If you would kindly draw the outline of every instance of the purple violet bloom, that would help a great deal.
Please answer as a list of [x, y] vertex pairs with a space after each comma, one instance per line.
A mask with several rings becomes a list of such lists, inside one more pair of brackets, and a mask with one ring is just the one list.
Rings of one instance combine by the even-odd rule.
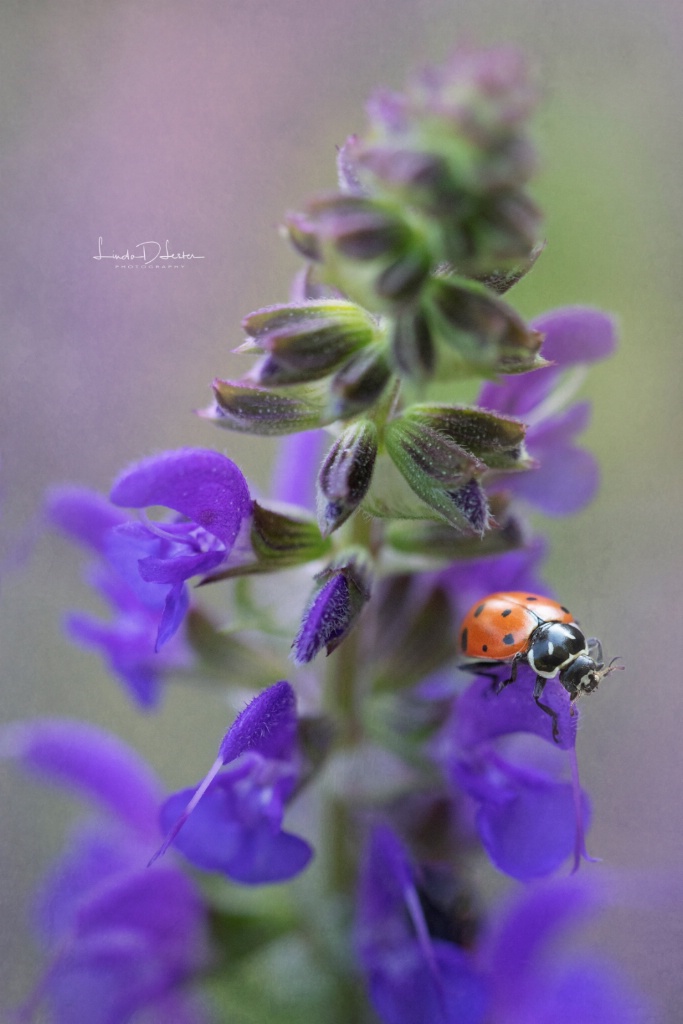
[[[184, 790], [171, 796], [164, 804], [161, 815], [162, 827], [168, 831], [167, 838], [152, 859], [156, 860], [173, 843], [192, 864], [204, 870], [217, 871], [241, 884], [262, 884], [284, 881], [297, 875], [308, 865], [314, 851], [306, 841], [282, 829], [285, 807], [298, 782], [299, 768], [296, 746], [296, 705], [294, 693], [289, 683], [282, 681], [262, 692], [242, 711], [224, 737], [213, 765], [197, 788]], [[237, 761], [231, 769], [222, 773], [223, 767]]]
[[150, 872], [144, 866], [158, 838], [158, 809], [163, 789], [151, 769], [127, 745], [95, 726], [72, 721], [38, 720], [6, 726], [0, 734], [0, 755], [16, 759], [28, 772], [60, 785], [93, 803], [100, 813], [97, 819], [79, 827], [72, 836], [66, 854], [58, 861], [40, 888], [35, 915], [35, 926], [49, 964], [20, 1012], [20, 1020], [30, 1020], [46, 1005], [55, 1024], [86, 1021], [90, 1024], [126, 1024], [138, 1013], [144, 1013], [146, 1024], [200, 1022], [205, 1019], [201, 1004], [187, 988], [193, 977], [207, 965], [204, 904], [192, 881], [171, 862]]
[[136, 564], [129, 582], [136, 587], [138, 575], [146, 584], [165, 585], [165, 602], [157, 640], [157, 650], [176, 632], [188, 608], [189, 600], [186, 581], [192, 577], [214, 571], [226, 562], [236, 541], [244, 520], [250, 516], [252, 505], [246, 481], [237, 466], [225, 456], [211, 450], [186, 448], [152, 457], [133, 464], [117, 478], [111, 492], [111, 500], [116, 505], [142, 509], [152, 506], [163, 506], [179, 513], [182, 518], [170, 522], [142, 521], [121, 526], [117, 530], [125, 555], [134, 552]]
[[384, 1024], [484, 1024], [488, 1002], [485, 981], [467, 953], [451, 943], [431, 938], [422, 910], [414, 871], [406, 853], [393, 833], [387, 827], [376, 827], [371, 834], [361, 874], [356, 931], [356, 941], [360, 962], [366, 978], [370, 1001]]
[[359, 959], [367, 981], [371, 1001], [383, 1024], [479, 1024], [489, 1020], [501, 1024], [635, 1024], [645, 1024], [644, 1006], [611, 965], [594, 954], [579, 957], [559, 954], [556, 946], [568, 930], [596, 911], [599, 902], [588, 885], [566, 880], [524, 889], [495, 913], [481, 937], [466, 948], [454, 941], [431, 936], [420, 898], [421, 874], [388, 827], [375, 827], [369, 840], [361, 876], [356, 934]]
[[120, 574], [121, 552], [117, 529], [131, 524], [126, 514], [112, 506], [103, 496], [84, 488], [62, 487], [51, 491], [47, 498], [46, 515], [51, 524], [98, 556], [98, 561], [87, 568], [86, 578], [111, 609], [114, 618], [107, 622], [82, 613], [74, 613], [66, 618], [66, 631], [77, 643], [100, 652], [111, 670], [122, 682], [137, 704], [146, 709], [156, 706], [161, 696], [164, 677], [172, 670], [190, 667], [192, 654], [183, 636], [177, 632], [159, 653], [155, 651], [159, 622], [165, 602], [164, 592], [158, 585], [145, 583], [131, 571]]
[[133, 520], [99, 494], [83, 488], [58, 488], [48, 496], [46, 513], [50, 523], [99, 557], [88, 573], [89, 581], [115, 614], [109, 623], [79, 613], [67, 619], [67, 630], [75, 641], [99, 651], [141, 708], [157, 706], [164, 676], [174, 669], [188, 668], [193, 655], [179, 631], [190, 603], [186, 580], [222, 566], [237, 548], [237, 540], [250, 521], [251, 499], [243, 476], [231, 460], [216, 452], [199, 449], [181, 449], [147, 459], [131, 467], [118, 478], [112, 493], [113, 502], [138, 507], [165, 505], [181, 515], [172, 521]]
[[[507, 491], [522, 498], [549, 516], [575, 513], [592, 500], [598, 488], [598, 469], [595, 457], [575, 444], [575, 436], [587, 427], [590, 414], [590, 403], [584, 402], [564, 407], [583, 377], [583, 368], [612, 354], [616, 344], [616, 330], [614, 320], [604, 313], [590, 308], [568, 307], [549, 312], [535, 319], [530, 326], [544, 335], [542, 355], [553, 364], [529, 374], [507, 376], [497, 382], [486, 382], [479, 396], [478, 405], [488, 410], [518, 417], [528, 424], [526, 444], [529, 455], [540, 463], [537, 468], [503, 476], [490, 488]], [[574, 374], [565, 374], [571, 368]]]

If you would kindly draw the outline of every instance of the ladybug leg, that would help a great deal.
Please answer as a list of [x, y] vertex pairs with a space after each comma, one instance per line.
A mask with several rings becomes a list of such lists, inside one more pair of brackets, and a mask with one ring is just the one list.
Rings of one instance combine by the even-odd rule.
[[595, 638], [589, 638], [587, 641], [587, 646], [589, 654], [595, 662], [601, 665], [603, 664], [604, 660], [602, 645], [599, 639]]
[[552, 718], [553, 723], [552, 728], [553, 738], [555, 742], [559, 742], [558, 714], [549, 707], [540, 700], [543, 693], [547, 680], [545, 677], [537, 676], [533, 693], [533, 697], [538, 707]]
[[524, 658], [524, 654], [521, 652], [513, 657], [510, 667], [510, 675], [508, 679], [502, 681], [498, 680], [497, 683], [496, 692], [499, 693], [506, 687], [516, 681], [518, 665]]

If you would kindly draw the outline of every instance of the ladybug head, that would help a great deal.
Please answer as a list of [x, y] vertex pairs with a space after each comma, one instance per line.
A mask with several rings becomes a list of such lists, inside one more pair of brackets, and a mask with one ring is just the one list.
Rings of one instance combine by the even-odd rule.
[[607, 667], [585, 654], [581, 654], [572, 661], [559, 675], [560, 681], [570, 695], [571, 700], [575, 701], [581, 695], [593, 692], [597, 687], [602, 679], [617, 669], [623, 669], [623, 666], [613, 664], [617, 659], [613, 659]]

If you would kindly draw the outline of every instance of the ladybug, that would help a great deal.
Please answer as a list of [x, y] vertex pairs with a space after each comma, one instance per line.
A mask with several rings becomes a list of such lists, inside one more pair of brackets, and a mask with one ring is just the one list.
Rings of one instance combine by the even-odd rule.
[[[570, 611], [552, 599], [523, 591], [494, 593], [475, 603], [461, 622], [460, 647], [463, 656], [474, 661], [461, 667], [465, 670], [489, 676], [496, 682], [496, 693], [515, 681], [519, 664], [526, 663], [537, 676], [533, 696], [537, 706], [553, 719], [553, 738], [558, 741], [558, 715], [541, 700], [547, 680], [557, 677], [570, 695], [571, 705], [583, 694], [594, 691], [602, 679], [620, 666], [604, 666], [601, 642], [594, 638], [586, 639]], [[510, 677], [503, 681], [484, 669], [510, 662]]]

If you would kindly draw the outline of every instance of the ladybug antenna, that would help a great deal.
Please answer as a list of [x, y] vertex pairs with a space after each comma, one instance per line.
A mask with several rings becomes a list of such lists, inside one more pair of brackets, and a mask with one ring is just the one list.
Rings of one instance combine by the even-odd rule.
[[612, 673], [617, 670], [624, 670], [625, 666], [622, 664], [614, 664], [621, 660], [619, 656], [612, 658], [608, 665], [600, 670], [600, 678], [603, 679]]

